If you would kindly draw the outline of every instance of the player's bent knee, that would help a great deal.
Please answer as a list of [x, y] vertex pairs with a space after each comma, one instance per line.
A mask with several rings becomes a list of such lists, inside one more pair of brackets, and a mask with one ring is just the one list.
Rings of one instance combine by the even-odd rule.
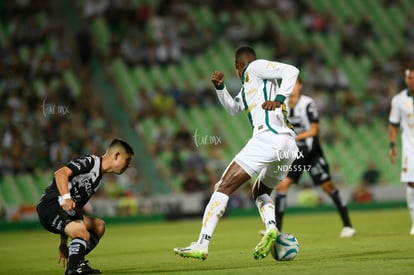
[[71, 238], [80, 238], [86, 240], [88, 240], [90, 236], [90, 235], [84, 223], [80, 221], [73, 221], [69, 223], [68, 223], [65, 228], [65, 233]]
[[327, 193], [329, 194], [333, 192], [336, 188], [334, 184], [333, 185], [332, 181], [326, 181], [328, 182], [324, 182], [321, 186], [322, 190]]
[[105, 223], [102, 219], [93, 217], [84, 216], [84, 223], [88, 231], [93, 232], [99, 237], [100, 237], [104, 234], [105, 230]]
[[281, 182], [277, 185], [275, 189], [279, 192], [287, 192], [289, 189], [290, 184], [286, 182], [282, 182], [284, 181]]
[[105, 222], [103, 220], [99, 219], [98, 220], [95, 230], [94, 230], [96, 234], [100, 237], [105, 233]]

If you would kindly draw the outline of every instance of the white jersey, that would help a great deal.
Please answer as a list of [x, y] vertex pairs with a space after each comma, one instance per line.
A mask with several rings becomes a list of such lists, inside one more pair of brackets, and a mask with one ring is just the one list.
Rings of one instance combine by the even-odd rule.
[[[242, 111], [247, 111], [251, 123], [253, 128], [253, 134], [263, 130], [269, 130], [276, 134], [282, 133], [296, 136], [292, 126], [287, 119], [287, 113], [285, 105], [273, 111], [263, 110], [262, 105], [265, 101], [272, 100], [276, 100], [282, 102], [289, 96], [295, 84], [299, 71], [296, 67], [286, 64], [262, 59], [258, 59], [247, 65], [243, 71], [242, 76], [242, 86], [241, 90], [237, 96], [233, 98], [225, 87], [221, 90], [216, 90], [219, 99], [224, 108], [232, 115], [234, 115]], [[281, 85], [278, 84], [277, 79], [281, 79]]]
[[392, 125], [399, 126], [402, 132], [402, 158], [401, 181], [404, 182], [414, 182], [414, 101], [413, 103], [414, 98], [406, 88], [392, 98], [390, 115], [389, 116], [389, 121]]
[[389, 122], [392, 124], [400, 127], [402, 134], [402, 141], [403, 151], [407, 151], [414, 152], [414, 101], [413, 103], [414, 98], [410, 95], [409, 91], [406, 89], [395, 95], [392, 99], [390, 115], [389, 116]]

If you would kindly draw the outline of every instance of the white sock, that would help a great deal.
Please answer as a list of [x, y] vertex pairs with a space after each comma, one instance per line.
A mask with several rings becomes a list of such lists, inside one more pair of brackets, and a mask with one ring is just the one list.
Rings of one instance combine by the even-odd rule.
[[275, 213], [275, 209], [273, 201], [271, 197], [267, 194], [262, 194], [256, 198], [256, 205], [258, 209], [263, 222], [265, 225], [267, 230], [270, 228], [276, 228]]
[[407, 186], [406, 189], [406, 196], [407, 206], [409, 210], [410, 216], [412, 221], [412, 225], [414, 225], [414, 188], [409, 186]]
[[214, 192], [211, 197], [209, 202], [205, 209], [202, 222], [202, 226], [199, 238], [197, 243], [203, 246], [208, 247], [210, 239], [216, 227], [219, 220], [220, 220], [224, 213], [228, 202], [229, 196], [223, 193], [219, 192]]

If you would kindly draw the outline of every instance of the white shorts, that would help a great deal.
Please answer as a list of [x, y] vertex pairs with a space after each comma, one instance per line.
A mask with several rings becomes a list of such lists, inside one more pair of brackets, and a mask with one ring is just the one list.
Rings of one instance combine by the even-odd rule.
[[260, 172], [259, 176], [261, 181], [269, 188], [274, 188], [279, 182], [281, 180], [285, 178], [289, 169], [284, 169], [287, 167], [296, 159], [299, 151], [293, 136], [286, 134], [275, 134], [270, 131], [264, 131], [256, 134], [251, 138], [240, 152], [235, 156], [234, 161], [244, 169], [251, 177], [255, 174]]
[[401, 166], [402, 164], [401, 177], [401, 181], [406, 183], [410, 182], [414, 182], [414, 154], [413, 150], [407, 150], [403, 148], [402, 153], [402, 161]]

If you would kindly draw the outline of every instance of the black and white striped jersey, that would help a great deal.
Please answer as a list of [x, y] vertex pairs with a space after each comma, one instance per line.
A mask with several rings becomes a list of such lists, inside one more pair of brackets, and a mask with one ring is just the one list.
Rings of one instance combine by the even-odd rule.
[[[82, 208], [87, 203], [90, 198], [98, 189], [101, 183], [102, 176], [101, 167], [101, 163], [102, 159], [100, 157], [93, 155], [88, 155], [76, 158], [70, 161], [66, 166], [73, 172], [69, 180], [69, 190], [72, 198], [76, 203], [76, 208]], [[52, 182], [45, 190], [44, 194], [42, 195], [41, 202], [47, 202], [55, 200], [58, 201], [60, 196], [56, 183], [55, 176]]]
[[[301, 95], [296, 105], [292, 108], [288, 107], [288, 118], [290, 122], [294, 127], [295, 132], [298, 134], [305, 131], [310, 129], [311, 123], [319, 123], [319, 114], [316, 105], [314, 101], [311, 97], [305, 95]], [[314, 146], [320, 146], [319, 143], [318, 137], [309, 137], [305, 139], [297, 141], [297, 144], [300, 150], [306, 150], [307, 152], [311, 151]]]

